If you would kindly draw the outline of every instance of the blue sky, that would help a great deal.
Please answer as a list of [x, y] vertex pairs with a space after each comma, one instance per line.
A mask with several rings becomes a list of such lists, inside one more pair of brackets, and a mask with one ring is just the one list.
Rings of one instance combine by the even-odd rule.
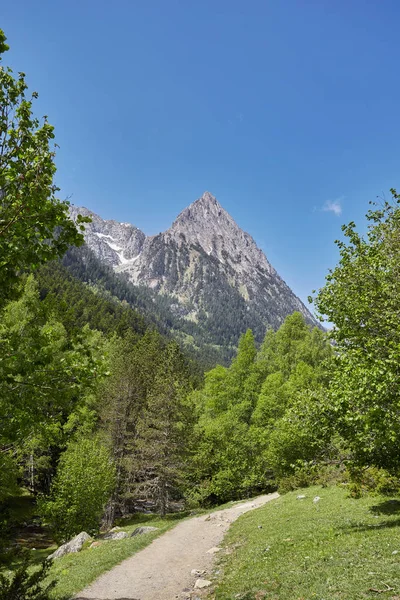
[[26, 72], [31, 88], [38, 91], [37, 113], [47, 115], [56, 128], [58, 180], [63, 196], [108, 218], [132, 222], [150, 235], [166, 229], [183, 208], [209, 189], [266, 253], [269, 260], [298, 295], [304, 300], [312, 289], [322, 286], [327, 270], [338, 262], [334, 241], [340, 234], [340, 225], [353, 219], [363, 227], [369, 201], [398, 185], [400, 125], [399, 113], [400, 3], [388, 0], [304, 0], [300, 1], [234, 0], [67, 0], [21, 0], [0, 6], [0, 23], [11, 47], [4, 63]]

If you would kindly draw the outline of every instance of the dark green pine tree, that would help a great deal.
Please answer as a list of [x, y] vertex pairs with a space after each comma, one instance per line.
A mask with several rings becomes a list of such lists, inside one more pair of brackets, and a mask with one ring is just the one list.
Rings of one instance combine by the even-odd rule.
[[165, 515], [168, 509], [171, 498], [179, 496], [184, 479], [192, 436], [191, 431], [193, 424], [193, 408], [188, 398], [189, 379], [186, 362], [176, 342], [170, 342], [165, 350], [162, 361], [154, 376], [147, 400], [147, 407], [138, 423], [137, 430], [138, 437], [137, 444], [137, 455], [140, 478], [139, 490], [147, 497], [153, 498], [161, 515]]
[[124, 339], [116, 338], [112, 344], [110, 360], [111, 364], [111, 375], [99, 391], [100, 405], [100, 414], [102, 425], [108, 439], [116, 469], [116, 485], [114, 494], [107, 508], [105, 518], [105, 524], [109, 526], [113, 523], [116, 512], [123, 513], [133, 495], [137, 474], [136, 450], [137, 430], [137, 425], [141, 416], [146, 410], [147, 396], [153, 384], [152, 373], [157, 370], [158, 364], [161, 359], [164, 342], [157, 332], [149, 330], [137, 344], [134, 334], [128, 333]]

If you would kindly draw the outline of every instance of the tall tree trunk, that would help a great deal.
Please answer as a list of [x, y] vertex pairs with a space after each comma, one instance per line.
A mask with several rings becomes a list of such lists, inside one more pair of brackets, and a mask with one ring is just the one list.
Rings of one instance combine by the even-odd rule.
[[34, 470], [34, 457], [33, 453], [30, 454], [29, 463], [29, 476], [31, 492], [34, 494], [35, 492]]
[[159, 498], [160, 514], [162, 518], [166, 515], [168, 504], [168, 495], [166, 482], [164, 478], [165, 477], [160, 477], [159, 480]]

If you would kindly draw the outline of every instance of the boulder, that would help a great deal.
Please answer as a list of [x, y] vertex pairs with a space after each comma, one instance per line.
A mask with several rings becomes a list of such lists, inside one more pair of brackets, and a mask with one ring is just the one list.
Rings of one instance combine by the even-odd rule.
[[126, 532], [122, 531], [111, 531], [106, 534], [103, 537], [104, 540], [118, 540], [123, 539], [128, 537], [128, 535]]
[[91, 538], [86, 532], [82, 532], [68, 542], [59, 547], [56, 551], [51, 554], [48, 558], [53, 560], [61, 557], [67, 554], [79, 552], [85, 542], [91, 539]]
[[135, 537], [133, 536], [149, 533], [155, 531], [156, 531], [160, 528], [157, 527], [145, 526], [141, 527], [139, 527], [134, 530], [131, 535], [131, 537]]

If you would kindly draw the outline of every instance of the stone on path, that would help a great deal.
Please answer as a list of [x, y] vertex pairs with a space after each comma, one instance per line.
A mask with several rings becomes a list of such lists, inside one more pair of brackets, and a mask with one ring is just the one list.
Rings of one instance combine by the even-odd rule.
[[82, 547], [85, 542], [91, 539], [91, 538], [86, 532], [82, 532], [76, 536], [68, 542], [60, 546], [57, 550], [47, 557], [50, 561], [50, 559], [56, 559], [70, 553], [75, 553], [80, 551]]
[[207, 551], [207, 554], [214, 554], [222, 550], [221, 549], [220, 547], [213, 547]]
[[202, 589], [210, 586], [212, 583], [211, 581], [199, 578], [199, 579], [196, 580], [194, 587], [196, 589]]
[[191, 572], [192, 575], [199, 577], [202, 575], [203, 575], [207, 572], [204, 570], [192, 569]]

